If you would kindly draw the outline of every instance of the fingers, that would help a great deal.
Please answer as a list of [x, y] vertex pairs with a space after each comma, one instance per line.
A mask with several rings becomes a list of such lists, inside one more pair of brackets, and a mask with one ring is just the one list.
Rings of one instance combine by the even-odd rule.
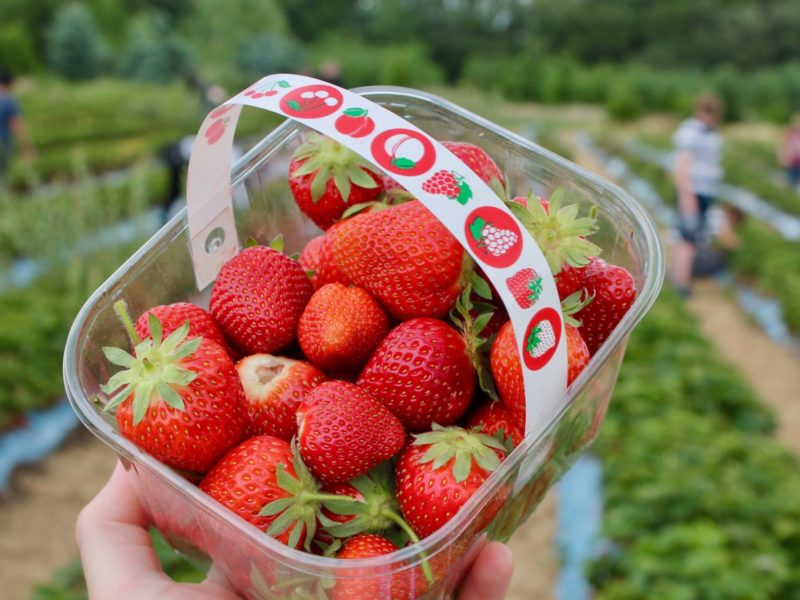
[[507, 595], [513, 571], [513, 555], [508, 547], [498, 542], [490, 542], [482, 551], [472, 566], [461, 585], [458, 600], [503, 600]]
[[151, 543], [146, 515], [136, 499], [135, 493], [119, 462], [107, 484], [82, 511], [76, 523], [76, 539], [79, 546], [90, 597], [100, 599], [130, 597], [131, 590], [157, 589], [170, 584], [171, 580], [163, 573]]

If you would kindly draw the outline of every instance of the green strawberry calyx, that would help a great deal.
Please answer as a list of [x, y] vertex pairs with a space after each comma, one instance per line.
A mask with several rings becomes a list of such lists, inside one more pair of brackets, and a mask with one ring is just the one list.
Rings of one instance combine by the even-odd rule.
[[544, 255], [552, 272], [558, 274], [566, 263], [577, 268], [588, 264], [590, 257], [597, 256], [601, 249], [586, 238], [598, 231], [596, 210], [592, 209], [588, 216], [579, 216], [579, 207], [577, 203], [563, 204], [565, 193], [563, 188], [558, 188], [551, 195], [546, 209], [537, 196], [531, 192], [528, 196], [527, 207], [513, 201], [506, 202], [509, 208], [534, 238]]
[[416, 435], [413, 445], [430, 446], [423, 455], [419, 462], [425, 464], [432, 462], [432, 466], [434, 470], [441, 468], [453, 461], [452, 470], [453, 477], [457, 483], [461, 483], [468, 478], [474, 463], [487, 472], [494, 472], [500, 466], [500, 459], [494, 450], [498, 450], [505, 455], [506, 450], [503, 444], [493, 436], [455, 426], [443, 427], [433, 423], [432, 431]]
[[374, 167], [366, 160], [345, 146], [333, 140], [313, 133], [307, 142], [296, 149], [292, 158], [303, 162], [289, 174], [292, 179], [312, 175], [310, 189], [312, 201], [316, 204], [324, 193], [331, 178], [343, 201], [347, 202], [353, 185], [363, 188], [373, 189], [379, 185], [369, 173], [374, 173]]
[[104, 347], [103, 352], [110, 363], [124, 368], [112, 376], [100, 389], [111, 396], [103, 411], [111, 411], [128, 398], [133, 396], [133, 424], [137, 425], [142, 421], [150, 406], [162, 401], [174, 409], [184, 411], [185, 405], [179, 391], [187, 386], [197, 377], [196, 373], [182, 366], [183, 360], [195, 353], [202, 341], [201, 337], [187, 339], [189, 328], [188, 321], [164, 339], [161, 322], [153, 313], [149, 314], [148, 321], [151, 337], [142, 341], [138, 337], [124, 302], [119, 300], [113, 307], [135, 346], [133, 354], [117, 347]]
[[561, 308], [565, 323], [577, 327], [581, 327], [581, 322], [573, 316], [592, 302], [595, 296], [587, 291], [585, 287], [566, 297], [561, 303]]

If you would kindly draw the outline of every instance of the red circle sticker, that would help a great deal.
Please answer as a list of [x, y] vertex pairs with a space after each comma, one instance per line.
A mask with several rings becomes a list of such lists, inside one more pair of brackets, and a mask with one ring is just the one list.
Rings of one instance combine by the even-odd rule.
[[557, 310], [551, 307], [546, 307], [537, 312], [531, 320], [526, 330], [523, 343], [522, 353], [526, 367], [531, 370], [539, 370], [549, 362], [558, 347], [561, 335], [561, 318]]
[[432, 142], [425, 134], [413, 130], [401, 128], [394, 128], [382, 132], [375, 136], [371, 145], [371, 152], [376, 163], [385, 170], [397, 174], [411, 176], [421, 175], [433, 167], [436, 157], [436, 152]]
[[475, 255], [488, 265], [497, 268], [505, 268], [516, 262], [522, 252], [522, 238], [519, 226], [509, 213], [495, 207], [488, 206], [475, 209], [467, 218], [465, 226], [465, 234], [468, 242]]
[[340, 109], [343, 103], [342, 93], [335, 87], [325, 84], [312, 84], [295, 89], [285, 95], [280, 101], [280, 107], [287, 114], [295, 117], [312, 119], [325, 117], [332, 114]]

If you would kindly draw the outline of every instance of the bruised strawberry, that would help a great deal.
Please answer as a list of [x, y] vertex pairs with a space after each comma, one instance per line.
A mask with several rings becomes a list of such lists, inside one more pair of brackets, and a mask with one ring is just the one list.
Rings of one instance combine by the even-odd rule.
[[351, 383], [340, 381], [322, 383], [308, 395], [297, 411], [298, 425], [298, 444], [301, 456], [314, 476], [326, 483], [345, 482], [365, 473], [378, 464], [389, 459], [398, 452], [405, 442], [405, 432], [400, 421], [379, 402], [362, 389]]
[[475, 391], [476, 373], [468, 353], [465, 339], [451, 327], [442, 321], [428, 318], [421, 318], [407, 321], [394, 328], [379, 345], [358, 378], [358, 386], [368, 392], [390, 410], [411, 431], [426, 431], [434, 423], [445, 425], [455, 423], [467, 408]]
[[341, 223], [335, 230], [330, 231], [334, 264], [355, 284], [367, 290], [397, 319], [402, 320], [425, 316], [439, 318], [445, 316], [455, 302], [463, 286], [462, 271], [465, 253], [461, 245], [432, 213], [418, 201], [410, 201], [381, 211], [358, 214]]
[[237, 348], [246, 354], [271, 353], [286, 347], [294, 340], [298, 321], [314, 290], [302, 267], [296, 262], [278, 251], [264, 246], [255, 246], [243, 250], [222, 267], [213, 286], [210, 301], [210, 311], [226, 336]]
[[[398, 503], [406, 520], [419, 537], [424, 538], [435, 532], [456, 515], [465, 502], [475, 493], [505, 457], [505, 449], [500, 441], [489, 435], [467, 431], [458, 427], [440, 427], [434, 424], [433, 431], [417, 435], [413, 443], [407, 446], [401, 454], [396, 467], [396, 483]], [[504, 498], [501, 493], [483, 512], [481, 518], [487, 526], [502, 505]]]
[[231, 354], [233, 354], [219, 327], [209, 312], [191, 303], [179, 302], [171, 304], [156, 306], [144, 312], [138, 319], [135, 326], [138, 336], [142, 339], [150, 337], [150, 331], [148, 323], [149, 315], [153, 314], [159, 319], [162, 329], [162, 336], [167, 336], [188, 321], [189, 327], [188, 337], [202, 337], [215, 342]]
[[245, 433], [246, 417], [242, 389], [234, 365], [226, 351], [213, 341], [202, 338], [187, 339], [189, 327], [188, 321], [163, 340], [160, 321], [153, 313], [147, 317], [151, 338], [139, 341], [123, 302], [114, 306], [135, 346], [133, 355], [119, 348], [103, 348], [107, 360], [123, 369], [111, 377], [101, 390], [112, 395], [104, 410], [116, 410], [116, 418], [121, 434], [168, 466], [194, 472], [206, 472], [223, 453], [240, 441]]
[[336, 373], [357, 373], [369, 358], [376, 347], [389, 331], [390, 325], [389, 319], [384, 310], [369, 293], [361, 288], [332, 283], [325, 285], [315, 292], [301, 316], [298, 327], [298, 341], [303, 352], [310, 362], [320, 369]]
[[235, 365], [243, 386], [247, 409], [249, 435], [271, 435], [289, 441], [297, 434], [296, 409], [312, 389], [326, 380], [325, 374], [306, 362], [267, 354], [254, 354], [243, 359]]
[[502, 173], [497, 165], [491, 157], [481, 148], [471, 143], [463, 142], [444, 141], [442, 144], [476, 174], [480, 178], [503, 197], [505, 197], [505, 180]]
[[[525, 426], [526, 402], [521, 363], [511, 322], [507, 322], [501, 329], [491, 348], [490, 355], [490, 368], [500, 399], [515, 416], [523, 430]], [[580, 333], [575, 326], [565, 323], [567, 350], [567, 385], [570, 385], [588, 363], [588, 357], [585, 344]]]
[[509, 449], [513, 448], [520, 444], [524, 436], [523, 424], [519, 422], [505, 404], [499, 401], [485, 401], [467, 417], [465, 424], [467, 428], [481, 427], [481, 432], [497, 438]]
[[[341, 283], [346, 284], [350, 283], [347, 277], [336, 268], [333, 264], [331, 252], [331, 240], [329, 232], [314, 238], [308, 242], [298, 258], [298, 262], [306, 271], [315, 289], [318, 289], [329, 283]], [[332, 231], [338, 224], [334, 224], [328, 231]]]
[[370, 163], [348, 148], [332, 139], [316, 134], [311, 134], [308, 141], [302, 145], [294, 152], [289, 168], [289, 182], [291, 191], [300, 209], [322, 229], [328, 229], [345, 211], [350, 206], [375, 200], [382, 192], [382, 175], [378, 173]]
[[593, 356], [602, 344], [621, 320], [636, 298], [636, 286], [632, 275], [622, 267], [610, 264], [600, 258], [593, 258], [590, 264], [583, 271], [583, 284], [588, 293], [594, 296], [593, 301], [576, 313], [575, 317], [581, 322], [580, 332], [586, 342], [589, 351]]

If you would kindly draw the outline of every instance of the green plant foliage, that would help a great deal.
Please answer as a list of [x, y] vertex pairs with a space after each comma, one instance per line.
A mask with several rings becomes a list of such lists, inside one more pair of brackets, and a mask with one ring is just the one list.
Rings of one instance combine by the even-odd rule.
[[272, 73], [286, 73], [297, 72], [303, 67], [305, 59], [305, 52], [302, 46], [293, 38], [277, 33], [264, 32], [254, 35], [243, 42], [239, 53], [238, 64], [244, 76], [253, 81]]
[[32, 72], [40, 68], [40, 62], [32, 41], [23, 25], [18, 22], [0, 24], [0, 65], [16, 74], [23, 74]]
[[174, 31], [165, 15], [157, 13], [139, 17], [131, 26], [127, 48], [121, 60], [120, 71], [123, 76], [139, 81], [154, 83], [168, 83], [188, 73], [190, 69], [190, 54], [187, 43]]
[[66, 79], [74, 81], [91, 79], [99, 74], [103, 59], [103, 51], [99, 32], [92, 13], [85, 5], [78, 3], [65, 4], [58, 10], [47, 32], [47, 50], [48, 62], [53, 71]]

